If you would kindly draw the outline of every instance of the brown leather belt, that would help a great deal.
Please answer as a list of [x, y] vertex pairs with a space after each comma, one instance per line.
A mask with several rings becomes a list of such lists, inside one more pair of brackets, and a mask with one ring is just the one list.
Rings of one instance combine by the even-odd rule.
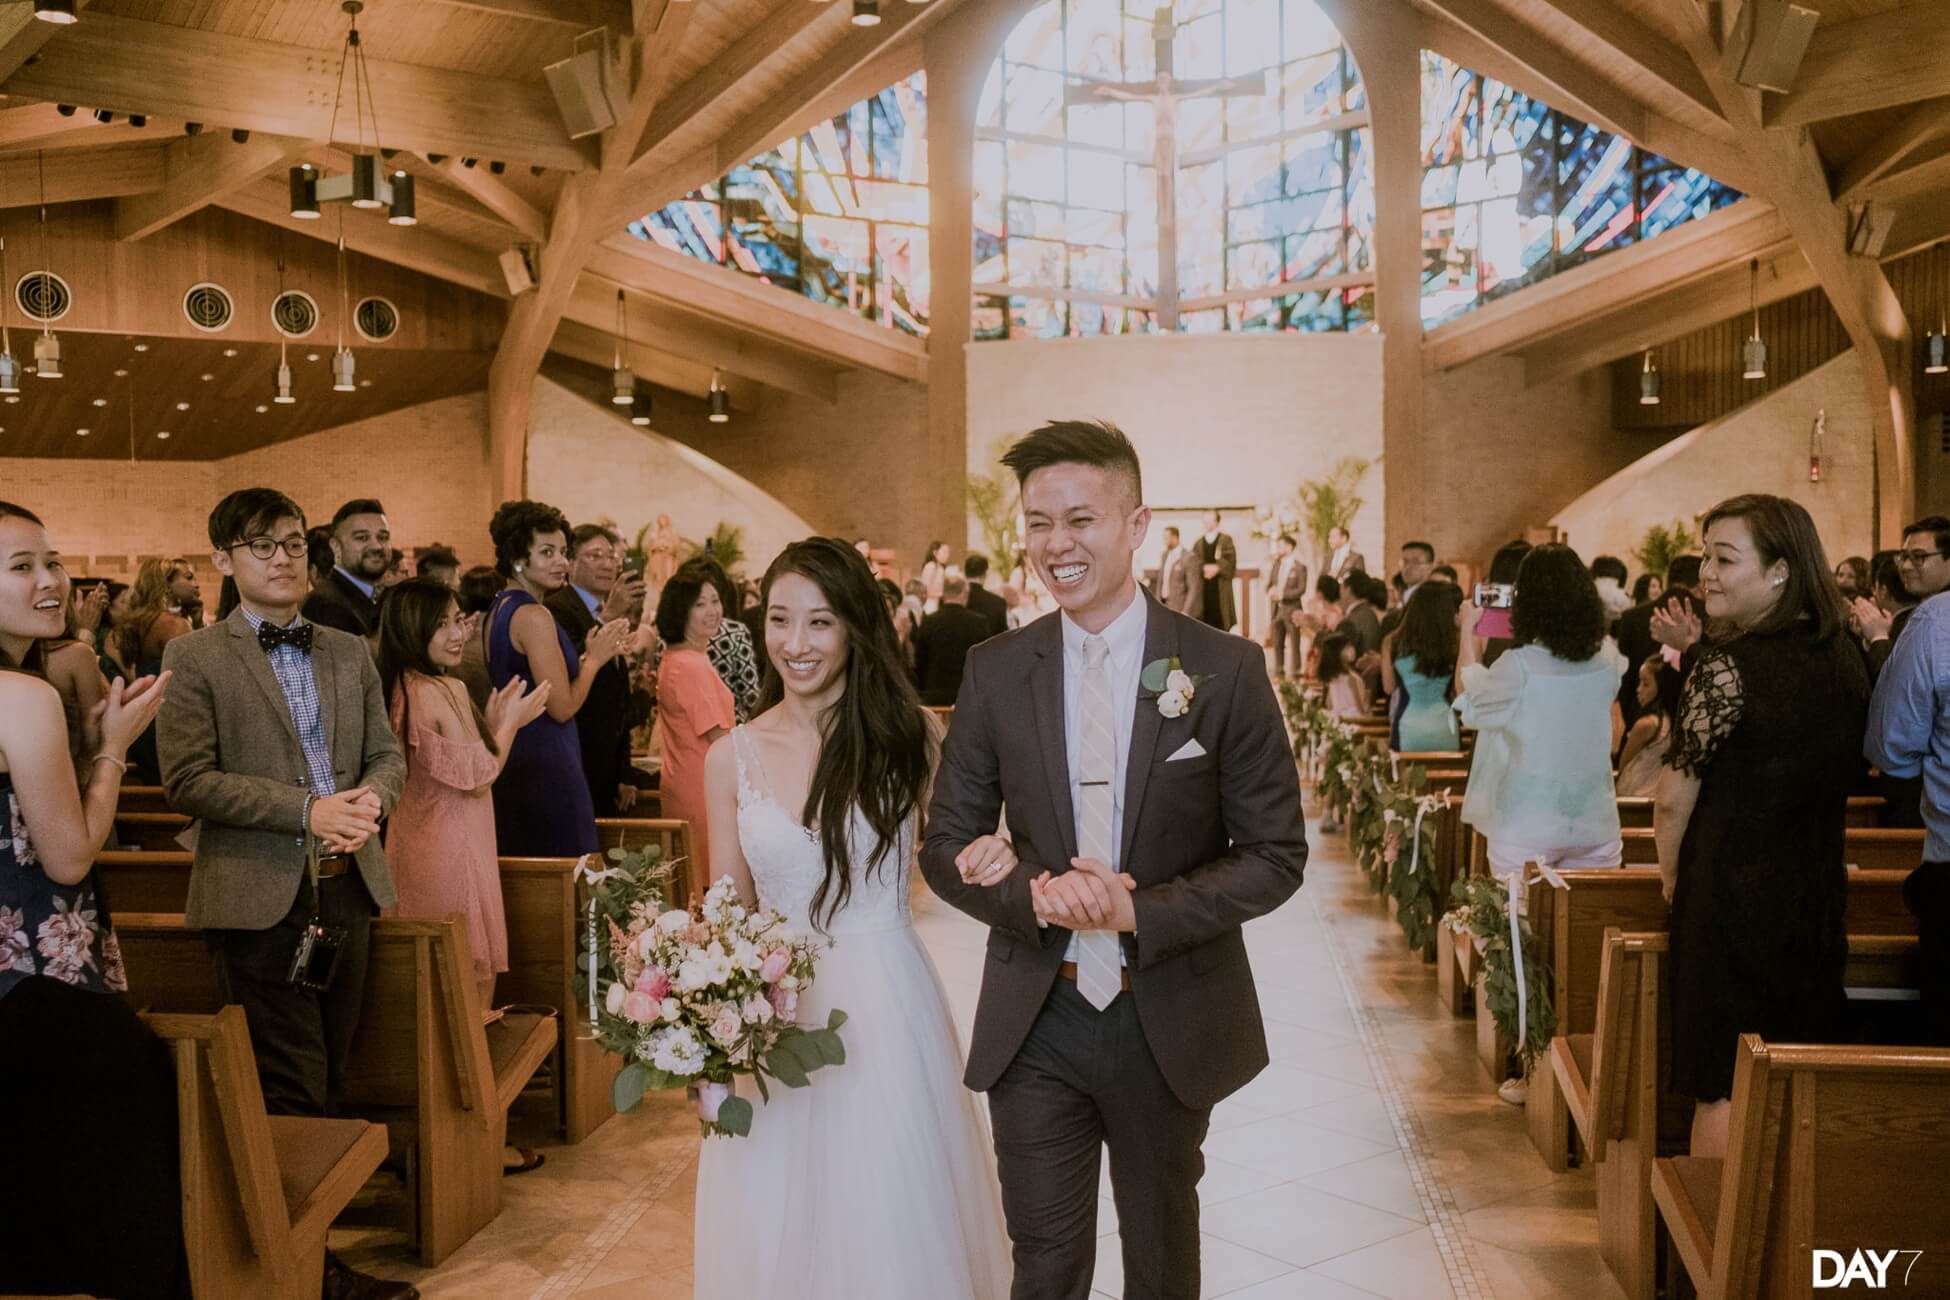
[[[1064, 961], [1059, 965], [1059, 973], [1061, 977], [1075, 983], [1078, 978], [1078, 967], [1076, 962]], [[1127, 992], [1131, 990], [1130, 972], [1128, 967], [1122, 967], [1120, 971], [1121, 985], [1122, 989]]]
[[329, 856], [321, 856], [318, 860], [318, 875], [321, 879], [337, 877], [346, 874], [354, 865], [353, 855], [340, 854]]

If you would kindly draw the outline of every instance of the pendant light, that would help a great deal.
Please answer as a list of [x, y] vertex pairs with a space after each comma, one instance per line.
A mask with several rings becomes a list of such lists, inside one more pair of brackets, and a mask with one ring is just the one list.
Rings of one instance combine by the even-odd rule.
[[1752, 314], [1752, 331], [1743, 348], [1743, 378], [1749, 380], [1761, 380], [1767, 377], [1767, 348], [1761, 337], [1758, 298], [1759, 262], [1756, 256], [1750, 262], [1750, 298]]
[[721, 371], [714, 369], [709, 394], [709, 422], [716, 424], [728, 423], [730, 418], [729, 409], [729, 395], [723, 384]]
[[345, 243], [343, 233], [343, 215], [341, 211], [339, 237], [337, 243], [337, 266], [341, 299], [341, 309], [335, 324], [336, 345], [332, 361], [333, 390], [337, 392], [356, 392], [355, 370], [356, 366], [353, 354], [345, 342], [345, 324], [350, 315]]
[[35, 19], [58, 25], [70, 25], [79, 21], [75, 0], [33, 0], [33, 15]]
[[636, 427], [647, 427], [651, 426], [653, 415], [653, 404], [651, 394], [646, 386], [638, 384], [632, 399], [630, 421]]
[[[5, 298], [0, 298], [0, 394], [18, 394], [20, 365], [11, 351], [10, 332], [7, 326], [8, 311]], [[6, 271], [4, 226], [0, 224], [0, 293], [11, 283]], [[0, 202], [0, 213], [4, 213], [4, 204]]]
[[1648, 348], [1644, 352], [1640, 382], [1640, 404], [1644, 406], [1655, 406], [1661, 403], [1661, 379], [1655, 363], [1652, 350]]
[[628, 346], [627, 321], [624, 290], [619, 288], [616, 295], [616, 333], [617, 341], [613, 358], [611, 404], [618, 406], [631, 406], [634, 400], [636, 384], [635, 376], [626, 364], [625, 355]]
[[[35, 340], [34, 353], [36, 363], [35, 374], [41, 379], [57, 379], [61, 377], [61, 350], [59, 341], [51, 329], [51, 317], [43, 317], [43, 333]], [[46, 212], [44, 150], [38, 154], [40, 198], [40, 231], [42, 248], [43, 276], [51, 282], [52, 276], [47, 247], [47, 216]]]
[[1822, 481], [1825, 428], [1825, 409], [1821, 409], [1818, 413], [1811, 432], [1808, 475], [1810, 483], [1818, 483]]
[[1946, 245], [1939, 243], [1933, 250], [1934, 273], [1931, 280], [1938, 309], [1936, 326], [1927, 336], [1927, 355], [1924, 374], [1941, 374], [1950, 369], [1950, 357], [1946, 357], [1948, 334], [1945, 321], [1945, 304], [1946, 290], [1942, 252]]
[[[273, 402], [280, 405], [295, 404], [292, 372], [288, 362], [288, 338], [282, 326], [273, 321], [280, 335], [280, 360], [276, 372]], [[277, 266], [278, 272], [278, 301], [282, 302], [285, 292], [285, 261], [281, 247]]]
[[[317, 217], [321, 202], [348, 202], [359, 209], [389, 208], [388, 223], [401, 226], [416, 225], [413, 178], [401, 170], [389, 170], [382, 165], [382, 147], [373, 88], [356, 19], [364, 7], [363, 0], [344, 0], [340, 7], [349, 17], [345, 43], [340, 58], [331, 117], [325, 141], [328, 146], [336, 141], [336, 123], [342, 103], [347, 70], [351, 70], [354, 93], [353, 107], [355, 127], [351, 172], [341, 175], [325, 176], [308, 163], [289, 168], [291, 215], [305, 220]], [[373, 136], [372, 152], [367, 151], [364, 132], [369, 121]]]
[[853, 0], [851, 22], [855, 26], [865, 27], [878, 26], [881, 21], [878, 0]]

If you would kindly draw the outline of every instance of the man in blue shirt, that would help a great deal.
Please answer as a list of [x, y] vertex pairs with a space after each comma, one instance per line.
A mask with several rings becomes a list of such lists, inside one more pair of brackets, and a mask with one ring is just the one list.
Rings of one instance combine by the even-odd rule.
[[1866, 756], [1890, 777], [1922, 779], [1926, 839], [1923, 864], [1905, 881], [1905, 899], [1918, 921], [1921, 949], [1919, 971], [1926, 1009], [1939, 1041], [1950, 1043], [1950, 592], [1933, 596], [1916, 607], [1880, 676], [1873, 695], [1865, 746]]

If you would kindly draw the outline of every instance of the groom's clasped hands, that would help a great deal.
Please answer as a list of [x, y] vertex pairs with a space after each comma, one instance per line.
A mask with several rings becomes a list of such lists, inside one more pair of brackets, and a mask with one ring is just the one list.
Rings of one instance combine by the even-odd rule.
[[[1101, 861], [1080, 857], [1071, 859], [1072, 870], [1059, 877], [1046, 870], [1030, 882], [1032, 902], [1039, 924], [1064, 926], [1073, 930], [1135, 931], [1135, 911], [1131, 896], [1137, 885], [1131, 875], [1114, 871]], [[956, 857], [955, 864], [963, 882], [988, 887], [998, 885], [1010, 875], [1019, 863], [1010, 841], [997, 835], [985, 835], [970, 843]]]

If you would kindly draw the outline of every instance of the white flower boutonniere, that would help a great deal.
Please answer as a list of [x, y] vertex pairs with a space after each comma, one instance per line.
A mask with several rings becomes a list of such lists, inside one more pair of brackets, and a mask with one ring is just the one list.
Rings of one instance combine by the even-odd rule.
[[1155, 702], [1160, 714], [1167, 719], [1183, 716], [1189, 711], [1199, 686], [1211, 678], [1212, 674], [1195, 674], [1184, 669], [1180, 660], [1173, 657], [1153, 661], [1145, 665], [1140, 675], [1141, 699]]

